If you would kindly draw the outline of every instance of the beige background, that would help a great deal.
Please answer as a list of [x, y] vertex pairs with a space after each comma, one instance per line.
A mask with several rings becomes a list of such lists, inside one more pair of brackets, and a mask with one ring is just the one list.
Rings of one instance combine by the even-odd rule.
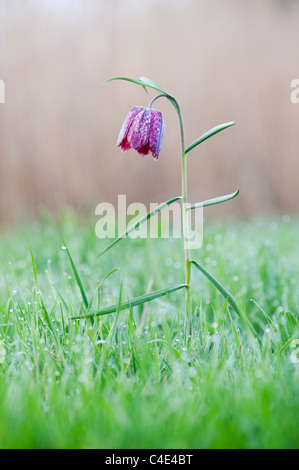
[[111, 76], [149, 77], [177, 97], [181, 104], [184, 117], [188, 144], [210, 128], [223, 122], [235, 120], [236, 125], [204, 143], [189, 155], [189, 195], [192, 203], [241, 189], [239, 197], [229, 203], [207, 209], [206, 216], [235, 214], [244, 217], [262, 214], [294, 214], [298, 212], [299, 136], [299, 104], [293, 104], [290, 99], [292, 79], [299, 78], [299, 2], [267, 0], [174, 0], [170, 1], [88, 0], [34, 1], [0, 0], [0, 76], [6, 86], [6, 103], [0, 105], [0, 215], [2, 223], [20, 220], [36, 214], [42, 206], [55, 211], [66, 204], [93, 213], [97, 204], [103, 201], [116, 202], [118, 194], [126, 194], [128, 202], [160, 202], [180, 193], [180, 149], [178, 121], [174, 109], [166, 100], [157, 100], [156, 105], [163, 112], [166, 127], [164, 144], [158, 163], [150, 156], [142, 158], [134, 151], [122, 153], [115, 147], [119, 131], [128, 110], [134, 105], [147, 106], [154, 93], [145, 94], [142, 88], [125, 82], [102, 83]]

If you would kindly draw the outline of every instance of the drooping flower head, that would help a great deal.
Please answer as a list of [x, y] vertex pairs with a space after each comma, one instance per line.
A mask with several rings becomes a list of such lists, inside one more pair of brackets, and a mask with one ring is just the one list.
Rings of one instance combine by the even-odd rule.
[[136, 106], [131, 109], [126, 118], [121, 129], [118, 139], [117, 144], [123, 151], [128, 150], [131, 148], [135, 150], [142, 155], [146, 155], [151, 152], [154, 158], [157, 159], [161, 150], [164, 136], [164, 131], [165, 127], [163, 117], [161, 112], [150, 107], [138, 107]]

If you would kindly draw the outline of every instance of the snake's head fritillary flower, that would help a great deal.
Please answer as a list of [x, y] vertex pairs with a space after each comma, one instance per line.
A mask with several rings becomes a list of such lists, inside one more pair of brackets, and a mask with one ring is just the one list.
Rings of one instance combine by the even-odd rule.
[[117, 144], [123, 151], [128, 150], [131, 148], [135, 150], [140, 154], [144, 156], [151, 152], [154, 158], [157, 159], [161, 150], [164, 136], [164, 131], [165, 127], [163, 117], [161, 112], [152, 108], [140, 107], [135, 106], [131, 109], [126, 118], [121, 129], [118, 139]]

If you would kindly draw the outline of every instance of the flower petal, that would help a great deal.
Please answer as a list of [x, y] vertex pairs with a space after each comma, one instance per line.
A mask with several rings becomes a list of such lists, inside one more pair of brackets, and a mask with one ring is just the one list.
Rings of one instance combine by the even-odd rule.
[[[124, 141], [127, 137], [128, 132], [132, 123], [134, 119], [144, 108], [135, 106], [129, 112], [122, 126], [117, 142], [117, 146], [122, 146], [120, 147], [124, 150], [125, 150], [132, 147], [124, 142]], [[125, 144], [126, 148], [123, 148]]]
[[143, 108], [143, 111], [137, 114], [134, 119], [132, 123], [128, 132], [127, 139], [133, 149], [137, 150], [143, 147], [148, 143], [150, 130], [151, 116], [151, 109], [147, 108]]
[[122, 151], [128, 150], [132, 147], [131, 146], [128, 141], [126, 137], [122, 140], [122, 141], [120, 145]]
[[152, 153], [154, 158], [158, 158], [160, 152], [162, 147], [164, 135], [165, 127], [163, 117], [161, 112], [157, 110], [152, 110], [151, 124], [151, 128], [149, 137], [150, 149]]
[[144, 156], [144, 155], [148, 155], [151, 151], [149, 142], [147, 142], [144, 146], [138, 149], [137, 150], [138, 153]]

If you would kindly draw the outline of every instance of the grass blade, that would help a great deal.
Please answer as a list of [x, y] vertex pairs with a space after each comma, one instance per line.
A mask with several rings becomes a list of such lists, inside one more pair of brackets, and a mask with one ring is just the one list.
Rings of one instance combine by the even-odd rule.
[[92, 304], [94, 300], [95, 295], [98, 294], [99, 296], [99, 291], [102, 285], [105, 281], [107, 279], [116, 272], [119, 271], [119, 268], [115, 268], [111, 270], [110, 270], [98, 284], [93, 294], [91, 299], [90, 300], [89, 305], [87, 311], [91, 310]]
[[143, 217], [139, 219], [136, 223], [129, 226], [126, 231], [125, 231], [104, 249], [97, 257], [101, 256], [114, 246], [116, 244], [124, 238], [131, 232], [137, 228], [153, 216], [165, 208], [165, 207], [182, 198], [181, 196], [177, 196], [161, 204]]
[[254, 299], [250, 299], [250, 301], [254, 303], [262, 313], [264, 315], [272, 329], [274, 330], [272, 331], [277, 331], [277, 329], [275, 325], [269, 316], [265, 311]]
[[208, 272], [201, 264], [194, 260], [190, 262], [207, 277], [207, 278], [227, 300], [228, 302], [238, 315], [242, 321], [246, 329], [260, 342], [257, 333], [249, 320], [246, 315], [241, 309], [237, 303], [235, 299], [220, 282], [215, 279], [213, 275]]
[[101, 309], [99, 311], [71, 317], [71, 319], [80, 319], [89, 317], [100, 316], [116, 312], [118, 310], [122, 310], [146, 303], [181, 289], [188, 287], [186, 284], [181, 284], [166, 288], [146, 294], [112, 306]]
[[119, 271], [119, 268], [115, 268], [111, 270], [104, 276], [104, 277], [99, 284], [97, 288], [98, 289], [104, 282], [106, 280], [113, 274], [118, 271]]
[[122, 295], [122, 284], [121, 284], [119, 292], [118, 305], [117, 303], [116, 315], [111, 329], [108, 336], [108, 340], [115, 339], [116, 331], [117, 324], [119, 316], [121, 310], [121, 306], [122, 302], [121, 303]]
[[[58, 337], [53, 323], [50, 316], [49, 315], [43, 301], [41, 299], [42, 306], [42, 310], [47, 323], [50, 330], [52, 334], [57, 345], [59, 344]], [[53, 306], [52, 313], [55, 307], [56, 307], [57, 303]]]
[[75, 279], [80, 290], [82, 299], [85, 307], [87, 309], [89, 305], [89, 304], [83, 285], [78, 272], [75, 265], [73, 260], [67, 247], [65, 243], [64, 242], [64, 246], [70, 261], [74, 275]]
[[37, 274], [37, 270], [33, 254], [32, 250], [30, 249], [32, 265], [34, 277], [36, 285], [37, 289], [38, 287], [38, 281]]
[[197, 139], [185, 150], [185, 155], [189, 152], [194, 148], [206, 140], [225, 129], [234, 125], [236, 123], [233, 121], [226, 123], [217, 126], [213, 128], [201, 136]]
[[232, 317], [228, 311], [231, 324], [233, 335], [236, 347], [236, 348], [238, 352], [239, 353], [241, 346], [240, 338], [239, 338], [238, 334], [237, 329], [233, 321]]
[[162, 339], [156, 338], [157, 339], [150, 340], [146, 343], [148, 344], [155, 343], [161, 343], [168, 346], [174, 353], [178, 359], [181, 355], [180, 352], [173, 346], [166, 341]]
[[205, 207], [213, 205], [223, 203], [221, 202], [225, 202], [234, 198], [239, 194], [239, 189], [233, 193], [204, 201], [186, 207], [187, 210], [190, 210], [195, 209], [201, 207]]

